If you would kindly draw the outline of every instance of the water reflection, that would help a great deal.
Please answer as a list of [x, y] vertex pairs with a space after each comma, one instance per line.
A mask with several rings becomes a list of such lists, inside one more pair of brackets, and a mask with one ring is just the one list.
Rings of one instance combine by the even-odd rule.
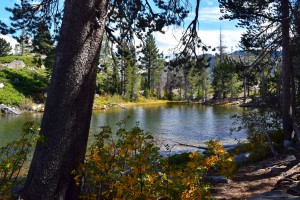
[[[166, 106], [141, 106], [131, 107], [127, 109], [113, 109], [105, 111], [95, 111], [92, 116], [91, 122], [90, 133], [92, 135], [100, 131], [100, 127], [104, 125], [109, 125], [116, 129], [117, 129], [116, 123], [125, 120], [128, 128], [136, 125], [136, 121], [147, 132], [151, 133], [162, 143], [166, 143], [173, 144], [177, 142], [193, 145], [203, 144], [204, 141], [214, 139], [219, 139], [230, 143], [235, 138], [245, 138], [245, 133], [238, 133], [230, 135], [230, 130], [233, 121], [230, 116], [243, 112], [243, 108], [233, 107], [216, 107], [197, 105], [168, 105]], [[11, 115], [1, 116], [0, 121], [0, 147], [18, 136], [17, 131], [18, 133], [22, 126], [27, 121], [34, 121], [38, 122], [41, 120], [42, 114], [37, 113], [33, 114], [24, 114], [17, 116]], [[187, 148], [180, 146], [176, 146], [175, 149]]]

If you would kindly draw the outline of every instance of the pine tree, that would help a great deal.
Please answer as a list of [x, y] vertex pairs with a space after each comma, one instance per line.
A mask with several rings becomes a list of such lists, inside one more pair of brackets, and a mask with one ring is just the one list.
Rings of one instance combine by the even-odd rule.
[[108, 39], [106, 36], [104, 36], [101, 49], [100, 56], [100, 61], [99, 70], [97, 76], [97, 91], [95, 91], [99, 94], [103, 93], [112, 95], [116, 94], [119, 90], [119, 86], [120, 82], [119, 77], [119, 73], [117, 65], [114, 61], [114, 54], [112, 44]]
[[280, 101], [281, 103], [282, 117], [284, 136], [284, 143], [286, 146], [290, 146], [292, 142], [293, 134], [293, 118], [294, 109], [292, 105], [291, 85], [292, 79], [292, 65], [291, 61], [292, 59], [290, 49], [290, 26], [291, 28], [290, 13], [291, 5], [289, 0], [274, 1], [270, 0], [256, 1], [251, 1], [233, 0], [229, 1], [225, 0], [219, 0], [221, 11], [224, 15], [223, 18], [228, 19], [238, 19], [240, 26], [247, 28], [247, 33], [243, 35], [242, 41], [243, 45], [254, 50], [260, 50], [259, 59], [263, 59], [267, 55], [277, 50], [278, 46], [282, 46], [282, 78], [281, 97]]
[[135, 50], [134, 45], [128, 42], [124, 42], [120, 47], [119, 45], [119, 53], [120, 57], [119, 59], [123, 76], [123, 96], [124, 94], [126, 100], [129, 101], [135, 100], [135, 99], [137, 92], [137, 82], [138, 78], [137, 69], [137, 63], [136, 54]]
[[144, 70], [145, 84], [145, 86], [144, 91], [149, 90], [152, 96], [154, 93], [155, 83], [159, 73], [163, 67], [161, 59], [161, 54], [160, 54], [155, 42], [155, 39], [152, 34], [150, 35], [149, 35], [145, 42], [145, 44], [141, 52], [144, 55], [140, 58], [141, 64], [141, 69]]
[[32, 47], [29, 35], [28, 35], [26, 30], [22, 28], [20, 36], [14, 36], [14, 37], [17, 41], [18, 42], [18, 46], [19, 52], [16, 52], [17, 55], [22, 55], [20, 56], [27, 55], [31, 52], [32, 48]]
[[34, 36], [33, 37], [32, 43], [33, 49], [32, 51], [43, 55], [49, 55], [53, 49], [54, 47], [54, 41], [53, 41], [50, 33], [49, 28], [45, 23], [46, 22], [42, 22], [37, 25]]
[[5, 56], [9, 54], [10, 54], [10, 53], [12, 49], [10, 43], [5, 40], [6, 39], [0, 38], [0, 56]]

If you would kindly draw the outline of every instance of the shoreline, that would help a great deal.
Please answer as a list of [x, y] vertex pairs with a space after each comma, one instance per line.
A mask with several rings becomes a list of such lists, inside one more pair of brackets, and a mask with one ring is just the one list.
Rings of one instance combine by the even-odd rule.
[[[106, 110], [118, 107], [124, 109], [125, 109], [136, 106], [153, 106], [157, 105], [188, 104], [195, 104], [207, 106], [231, 106], [248, 107], [252, 107], [253, 102], [244, 103], [240, 101], [242, 100], [230, 99], [222, 99], [212, 100], [212, 99], [204, 102], [200, 101], [182, 100], [183, 101], [162, 100], [158, 100], [150, 99], [138, 102], [134, 102], [116, 101], [116, 102], [108, 100], [103, 102], [104, 101], [97, 102], [97, 98], [95, 98], [94, 104], [92, 109], [96, 111], [102, 110]], [[23, 113], [38, 112], [44, 112], [44, 109], [45, 103], [31, 103], [29, 104], [16, 106], [12, 106], [4, 105], [19, 111], [19, 114]], [[3, 115], [4, 114], [9, 114], [11, 113], [7, 112], [1, 110]], [[248, 104], [250, 105], [252, 106], [248, 106]]]

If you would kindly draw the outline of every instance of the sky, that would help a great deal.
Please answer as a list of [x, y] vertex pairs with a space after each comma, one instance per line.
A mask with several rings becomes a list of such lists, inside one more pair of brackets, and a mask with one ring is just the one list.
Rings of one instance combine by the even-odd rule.
[[[219, 20], [221, 14], [219, 9], [219, 5], [217, 0], [201, 0], [200, 7], [199, 17], [200, 17], [198, 30], [201, 38], [202, 42], [208, 46], [212, 46], [213, 48], [219, 46], [220, 28], [222, 31], [224, 46], [229, 47], [225, 50], [229, 54], [232, 50], [234, 51], [239, 50], [238, 45], [241, 35], [244, 31], [243, 29], [235, 27], [236, 21]], [[169, 49], [174, 48], [178, 42], [182, 33], [182, 29], [165, 28], [165, 34], [157, 33], [154, 34], [158, 48], [165, 54], [163, 55], [169, 55], [170, 53]], [[9, 22], [9, 18], [10, 14], [6, 11], [5, 12], [5, 7], [12, 7], [14, 3], [18, 2], [20, 0], [0, 0], [0, 20], [4, 22]], [[13, 47], [17, 42], [10, 36], [6, 36], [0, 35], [0, 37], [5, 39], [10, 42]], [[186, 24], [187, 24], [189, 19], [193, 17], [192, 13], [187, 19]]]
[[[0, 20], [3, 22], [8, 23], [9, 21], [9, 11], [8, 13], [5, 9], [5, 7], [11, 7], [19, 0], [0, 0]], [[11, 37], [12, 36], [5, 35], [5, 36], [0, 34], [0, 38], [3, 38], [7, 40], [5, 41], [7, 41], [12, 45], [10, 46], [14, 47], [16, 43], [17, 44], [16, 40]]]
[[[245, 31], [241, 28], [236, 28], [237, 21], [219, 20], [221, 16], [220, 10], [219, 8], [219, 4], [217, 0], [201, 0], [200, 6], [199, 17], [199, 25], [198, 32], [202, 41], [205, 45], [210, 46], [213, 48], [219, 46], [220, 32], [221, 28], [223, 45], [227, 47], [225, 50], [228, 54], [232, 51], [240, 50], [238, 46], [240, 40], [241, 34]], [[164, 53], [166, 56], [168, 53], [170, 48], [175, 47], [179, 40], [182, 32], [182, 30], [173, 30], [169, 28], [164, 35], [159, 33], [154, 34], [159, 47]], [[209, 53], [214, 53], [210, 50]], [[194, 16], [190, 16], [191, 19]]]

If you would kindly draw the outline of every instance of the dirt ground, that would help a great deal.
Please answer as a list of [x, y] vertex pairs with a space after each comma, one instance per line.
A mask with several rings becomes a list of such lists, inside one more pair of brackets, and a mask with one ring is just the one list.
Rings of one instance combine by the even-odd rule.
[[[299, 150], [294, 149], [283, 153], [276, 157], [270, 157], [264, 160], [241, 168], [237, 174], [227, 183], [219, 183], [214, 185], [211, 190], [212, 195], [217, 199], [248, 199], [272, 190], [273, 191], [278, 191], [293, 195], [300, 196], [300, 187], [298, 183], [300, 179], [300, 159]], [[295, 158], [291, 161], [287, 161], [287, 158]]]

